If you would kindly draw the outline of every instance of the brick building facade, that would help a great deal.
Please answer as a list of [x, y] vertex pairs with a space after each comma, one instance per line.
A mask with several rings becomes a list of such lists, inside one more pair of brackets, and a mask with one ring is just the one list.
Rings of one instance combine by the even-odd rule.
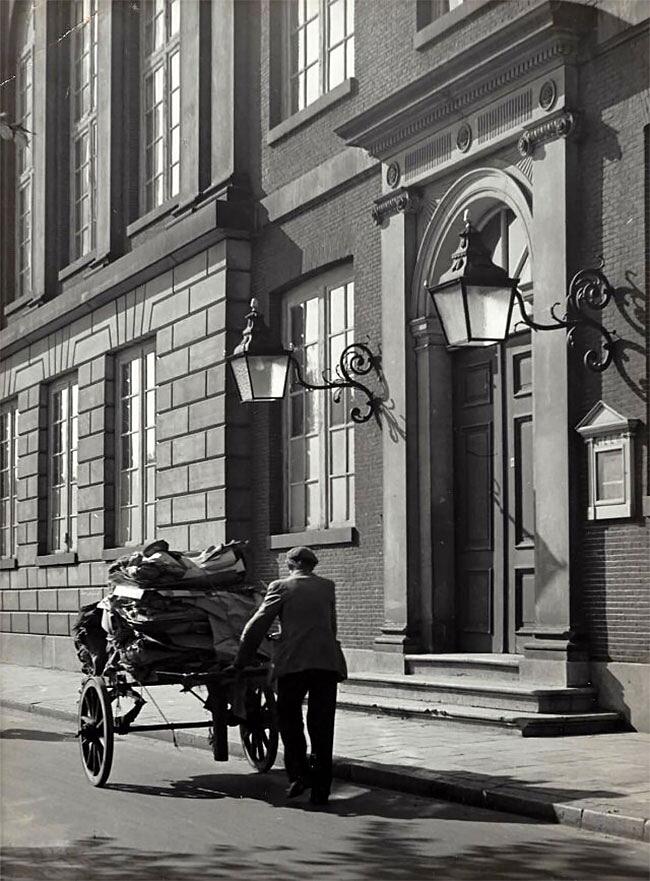
[[[647, 306], [649, 211], [648, 24], [644, 2], [525, 0], [313, 0], [159, 0], [133, 5], [100, 0], [24, 3], [0, 3], [2, 50], [2, 307], [0, 400], [2, 459], [1, 643], [3, 660], [52, 666], [75, 665], [69, 632], [78, 607], [101, 596], [107, 561], [157, 535], [179, 549], [247, 537], [255, 577], [277, 577], [286, 547], [310, 543], [337, 584], [340, 634], [354, 672], [395, 678], [415, 670], [413, 658], [517, 659], [517, 680], [562, 689], [594, 685], [600, 707], [619, 711], [637, 727], [650, 730], [647, 666], [650, 629]], [[569, 350], [564, 332], [513, 333], [501, 348], [448, 351], [425, 284], [433, 285], [449, 265], [467, 208], [498, 261], [519, 277], [528, 307], [542, 324], [578, 269], [596, 265], [600, 254], [616, 294], [601, 319], [619, 337], [612, 366], [600, 374], [584, 369], [581, 355], [599, 340], [582, 332]], [[364, 341], [381, 357], [381, 374], [372, 387], [383, 400], [377, 419], [355, 428], [327, 394], [292, 391], [283, 404], [241, 405], [225, 359], [238, 341], [251, 297], [256, 297], [274, 332], [302, 352], [309, 370], [331, 369], [340, 339]], [[627, 472], [613, 454], [626, 430], [634, 453]], [[589, 456], [611, 471], [590, 483]], [[613, 512], [612, 493], [623, 493], [631, 507]]]

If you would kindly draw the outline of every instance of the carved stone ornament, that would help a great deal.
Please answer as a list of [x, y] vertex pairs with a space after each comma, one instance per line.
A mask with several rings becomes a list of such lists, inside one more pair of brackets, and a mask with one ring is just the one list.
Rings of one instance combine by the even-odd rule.
[[565, 111], [553, 117], [530, 127], [520, 136], [517, 147], [522, 157], [531, 156], [540, 144], [562, 138], [566, 138], [575, 133], [577, 128], [577, 115], [570, 111]]
[[405, 188], [400, 188], [375, 200], [372, 210], [372, 218], [375, 224], [380, 226], [391, 217], [399, 213], [414, 213], [418, 211], [420, 204], [420, 197], [414, 190]]
[[470, 149], [472, 142], [472, 129], [468, 123], [463, 123], [459, 128], [456, 137], [456, 145], [460, 152], [465, 153]]
[[557, 89], [555, 81], [551, 79], [545, 81], [541, 87], [539, 95], [539, 106], [546, 111], [550, 111], [555, 104], [557, 96]]
[[392, 189], [398, 186], [401, 178], [401, 171], [399, 163], [393, 160], [388, 166], [386, 173], [386, 184]]

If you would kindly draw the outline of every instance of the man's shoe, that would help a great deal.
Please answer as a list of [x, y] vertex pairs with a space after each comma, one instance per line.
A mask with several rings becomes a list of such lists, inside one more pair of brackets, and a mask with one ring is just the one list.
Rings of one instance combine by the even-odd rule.
[[317, 793], [312, 791], [310, 798], [310, 803], [316, 806], [327, 806], [329, 803], [329, 796]]
[[303, 794], [310, 786], [309, 781], [300, 778], [291, 782], [291, 783], [286, 791], [287, 798], [295, 798]]

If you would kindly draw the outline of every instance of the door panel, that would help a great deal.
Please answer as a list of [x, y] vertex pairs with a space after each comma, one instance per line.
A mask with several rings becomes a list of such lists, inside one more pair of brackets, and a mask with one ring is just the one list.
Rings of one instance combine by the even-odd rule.
[[495, 436], [495, 425], [500, 425], [501, 411], [498, 389], [499, 365], [497, 347], [461, 350], [454, 355], [454, 448], [456, 544], [456, 570], [458, 641], [460, 650], [482, 652], [501, 651], [503, 640], [503, 594], [502, 555], [494, 551], [503, 541], [501, 519], [494, 516], [495, 499], [500, 495], [501, 473], [500, 439]]
[[532, 445], [533, 437], [532, 405], [533, 399], [531, 335], [526, 334], [509, 341], [504, 350], [506, 383], [506, 433], [508, 472], [508, 520], [506, 553], [508, 558], [508, 643], [510, 651], [523, 651], [523, 638], [517, 635], [523, 624], [534, 621], [534, 536], [535, 532], [534, 511], [533, 453]]
[[503, 346], [458, 351], [454, 356], [454, 487], [456, 530], [456, 587], [459, 650], [482, 652], [513, 652], [522, 650], [522, 637], [516, 636], [522, 625], [534, 619], [534, 502], [532, 437], [532, 360], [529, 335], [520, 335]]

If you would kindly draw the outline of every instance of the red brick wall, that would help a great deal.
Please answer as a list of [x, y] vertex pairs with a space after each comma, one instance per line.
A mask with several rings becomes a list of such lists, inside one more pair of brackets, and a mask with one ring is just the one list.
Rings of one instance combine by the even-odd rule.
[[621, 340], [614, 364], [603, 374], [576, 373], [576, 421], [583, 417], [599, 398], [628, 418], [640, 419], [634, 480], [638, 502], [637, 519], [595, 523], [584, 521], [586, 502], [584, 450], [579, 442], [576, 450], [582, 461], [579, 509], [582, 532], [578, 572], [582, 582], [583, 613], [594, 658], [627, 661], [648, 661], [650, 641], [650, 539], [647, 521], [641, 517], [641, 497], [650, 493], [647, 482], [648, 440], [647, 410], [648, 366], [646, 347], [648, 296], [646, 285], [646, 222], [643, 194], [648, 174], [644, 153], [644, 127], [649, 121], [647, 79], [647, 34], [642, 34], [598, 55], [580, 69], [580, 108], [583, 128], [580, 142], [579, 223], [575, 267], [595, 264], [598, 255], [602, 254], [608, 279], [620, 291], [603, 315], [603, 325], [616, 331]]
[[[273, 309], [279, 302], [278, 288], [299, 282], [304, 273], [324, 269], [334, 261], [353, 257], [352, 275], [355, 285], [355, 339], [362, 341], [368, 338], [374, 352], [380, 348], [380, 250], [379, 233], [370, 220], [370, 208], [379, 191], [379, 177], [375, 175], [284, 223], [266, 229], [256, 243], [253, 255], [252, 292]], [[373, 421], [356, 427], [355, 444], [357, 546], [337, 546], [316, 548], [320, 559], [319, 572], [336, 580], [340, 637], [347, 646], [370, 649], [383, 621], [381, 431]], [[254, 415], [254, 445], [252, 482], [255, 487], [252, 536], [257, 575], [267, 581], [286, 573], [283, 566], [284, 552], [270, 552], [265, 549], [268, 534], [282, 532], [281, 436], [279, 407], [271, 404], [268, 410], [257, 409]]]

